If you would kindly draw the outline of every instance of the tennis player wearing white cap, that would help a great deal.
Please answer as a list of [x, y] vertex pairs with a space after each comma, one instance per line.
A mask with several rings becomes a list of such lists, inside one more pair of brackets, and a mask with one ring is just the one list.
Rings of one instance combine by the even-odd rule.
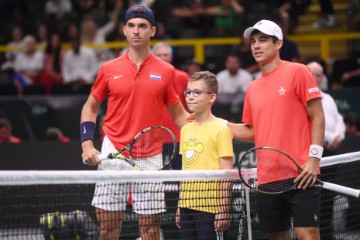
[[[320, 171], [319, 163], [322, 156], [325, 124], [320, 91], [310, 71], [305, 65], [281, 60], [279, 52], [283, 43], [283, 35], [279, 26], [270, 20], [262, 20], [245, 30], [244, 37], [250, 39], [252, 55], [259, 64], [262, 74], [249, 85], [245, 97], [242, 124], [229, 123], [228, 125], [232, 130], [234, 139], [244, 141], [254, 140], [256, 146], [268, 146], [277, 148], [286, 152], [297, 160], [304, 170], [296, 175], [288, 176], [290, 178], [294, 177], [298, 184], [298, 188], [278, 195], [258, 194], [258, 198], [260, 222], [269, 239], [274, 240], [289, 240], [291, 236], [290, 231], [292, 218], [298, 240], [320, 240], [319, 226], [320, 206], [320, 189], [312, 188]], [[257, 166], [258, 173], [263, 172], [262, 166], [266, 165], [266, 159], [260, 159]], [[289, 169], [287, 163], [281, 162], [277, 169]]]

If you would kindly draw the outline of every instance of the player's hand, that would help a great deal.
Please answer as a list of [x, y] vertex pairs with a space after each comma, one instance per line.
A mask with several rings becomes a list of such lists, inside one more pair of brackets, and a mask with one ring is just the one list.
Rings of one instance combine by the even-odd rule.
[[298, 183], [298, 189], [306, 189], [314, 186], [316, 182], [317, 178], [317, 176], [320, 160], [314, 157], [310, 157], [306, 163], [302, 166], [303, 170], [295, 180], [295, 183]]
[[99, 161], [98, 155], [101, 153], [96, 149], [95, 149], [92, 141], [90, 140], [86, 141], [85, 141], [81, 144], [83, 152], [82, 153], [82, 157], [83, 163], [88, 165], [93, 166], [100, 164], [100, 159]]
[[186, 118], [187, 121], [191, 122], [195, 120], [195, 113], [190, 113]]
[[180, 208], [177, 208], [176, 215], [176, 226], [180, 229], [181, 228], [180, 221]]
[[230, 213], [228, 212], [224, 212], [226, 213], [218, 213], [215, 215], [215, 219], [214, 224], [215, 231], [222, 232], [226, 230], [230, 227]]

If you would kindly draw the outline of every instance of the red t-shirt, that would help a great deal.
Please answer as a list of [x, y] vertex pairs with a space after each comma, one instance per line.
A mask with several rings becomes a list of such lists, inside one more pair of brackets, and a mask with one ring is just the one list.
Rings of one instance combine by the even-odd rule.
[[162, 123], [164, 105], [171, 105], [180, 102], [175, 83], [174, 67], [151, 54], [137, 70], [136, 65], [131, 61], [127, 53], [120, 57], [105, 63], [101, 67], [91, 91], [92, 96], [99, 101], [103, 101], [108, 96], [107, 111], [104, 121], [103, 129], [105, 134], [119, 151], [131, 141], [136, 134], [146, 127], [163, 124]]
[[[253, 126], [255, 133], [255, 146], [267, 146], [277, 148], [287, 153], [291, 156], [298, 162], [300, 166], [308, 160], [309, 147], [311, 143], [311, 123], [306, 110], [307, 102], [312, 99], [321, 98], [320, 90], [311, 73], [305, 65], [283, 61], [273, 72], [261, 76], [250, 84], [247, 90], [245, 98], [243, 116], [243, 122]], [[283, 180], [290, 176], [295, 177], [299, 174], [296, 168], [289, 160], [288, 162], [279, 162], [278, 165], [273, 165], [274, 181]], [[268, 175], [262, 169], [266, 162], [259, 159], [257, 167], [258, 169], [258, 183], [264, 183], [264, 179], [261, 174]], [[280, 173], [279, 169], [289, 168], [289, 171], [281, 171]]]
[[[183, 94], [187, 87], [189, 77], [188, 73], [178, 69], [175, 69], [175, 79], [176, 85], [181, 102], [185, 109], [188, 109], [186, 103], [185, 97]], [[163, 126], [164, 126], [170, 129], [174, 134], [175, 135], [178, 142], [180, 141], [180, 128], [175, 124], [166, 108], [165, 108], [164, 112], [163, 121]]]

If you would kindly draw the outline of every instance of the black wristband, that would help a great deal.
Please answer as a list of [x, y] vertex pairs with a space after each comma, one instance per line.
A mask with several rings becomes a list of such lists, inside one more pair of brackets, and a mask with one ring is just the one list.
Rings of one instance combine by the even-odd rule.
[[94, 135], [96, 127], [96, 125], [95, 123], [90, 121], [85, 121], [87, 122], [82, 122], [80, 125], [80, 136], [81, 142], [88, 140], [94, 141]]

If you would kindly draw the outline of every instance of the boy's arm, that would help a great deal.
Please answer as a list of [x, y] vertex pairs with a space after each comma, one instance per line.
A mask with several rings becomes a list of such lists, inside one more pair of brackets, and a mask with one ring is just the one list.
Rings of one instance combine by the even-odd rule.
[[[219, 213], [216, 214], [215, 218], [214, 227], [216, 231], [223, 231], [229, 228], [230, 224], [231, 199], [232, 195], [232, 184], [231, 180], [225, 179], [221, 181], [221, 192], [222, 190], [220, 209]], [[223, 170], [228, 170], [233, 169], [233, 158], [232, 156], [230, 157], [224, 157], [220, 158], [220, 169]]]

